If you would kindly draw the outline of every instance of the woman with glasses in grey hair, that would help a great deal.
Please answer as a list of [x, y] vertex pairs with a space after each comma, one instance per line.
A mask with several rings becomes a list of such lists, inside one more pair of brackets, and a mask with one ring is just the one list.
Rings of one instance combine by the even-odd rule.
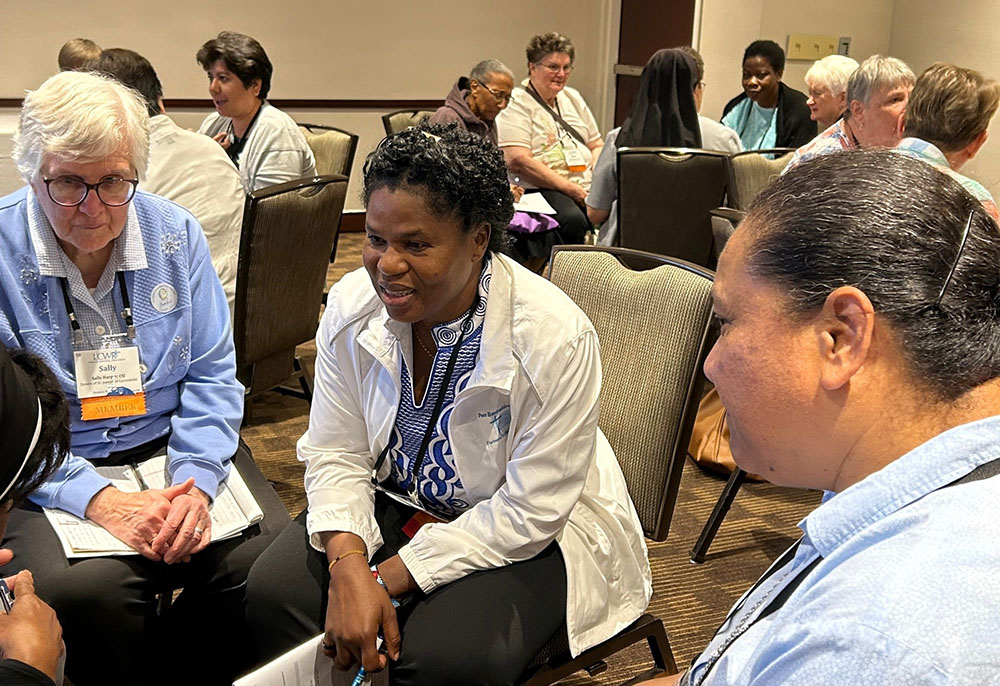
[[582, 243], [591, 227], [584, 205], [590, 186], [593, 167], [604, 141], [593, 115], [580, 93], [567, 85], [574, 67], [575, 48], [568, 38], [557, 33], [534, 35], [526, 48], [529, 76], [513, 92], [510, 104], [497, 118], [499, 145], [504, 154], [511, 182], [531, 192], [540, 192], [556, 212], [560, 235], [564, 243]]
[[1000, 673], [1000, 641], [996, 629], [996, 609], [1000, 604], [1000, 557], [993, 508], [1000, 497], [1000, 333], [1000, 237], [996, 223], [976, 198], [935, 167], [888, 151], [856, 150], [819, 157], [790, 171], [759, 194], [721, 256], [712, 298], [722, 331], [704, 366], [726, 408], [736, 464], [777, 484], [827, 491], [822, 504], [799, 524], [804, 534], [738, 602], [686, 674], [649, 683], [668, 685], [988, 684]]
[[[34, 506], [13, 508], [4, 546], [16, 553], [11, 567], [33, 571], [38, 595], [59, 614], [68, 650], [67, 674], [75, 685], [173, 682], [191, 670], [185, 660], [163, 662], [162, 646], [181, 641], [185, 625], [212, 634], [214, 659], [198, 669], [205, 683], [226, 683], [238, 670], [243, 585], [251, 563], [288, 519], [287, 512], [256, 466], [238, 433], [243, 411], [243, 386], [238, 382], [228, 305], [211, 260], [202, 228], [187, 210], [136, 188], [147, 169], [149, 118], [138, 94], [109, 78], [82, 72], [62, 72], [25, 96], [13, 152], [26, 187], [0, 200], [0, 249], [6, 268], [0, 270], [0, 343], [33, 351], [54, 371], [70, 406], [71, 451], [62, 467], [29, 496]], [[209, 508], [235, 463], [264, 512], [264, 520], [236, 537], [214, 543]], [[92, 521], [127, 545], [137, 554], [69, 560], [46, 515], [36, 505]], [[137, 464], [165, 454], [165, 486], [134, 492], [98, 472], [95, 467]], [[159, 614], [156, 594], [184, 588], [167, 613]]]

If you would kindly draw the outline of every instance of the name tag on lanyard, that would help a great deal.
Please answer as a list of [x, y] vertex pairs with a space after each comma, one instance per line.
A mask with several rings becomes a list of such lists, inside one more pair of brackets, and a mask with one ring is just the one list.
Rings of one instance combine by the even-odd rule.
[[563, 153], [569, 171], [575, 173], [580, 173], [586, 171], [587, 167], [587, 163], [583, 155], [572, 138], [570, 140], [562, 143]]
[[82, 419], [86, 421], [128, 416], [143, 415], [146, 411], [145, 398], [138, 347], [128, 341], [125, 334], [103, 337], [101, 347], [96, 349], [79, 349], [74, 351], [75, 376], [78, 396], [81, 401]]

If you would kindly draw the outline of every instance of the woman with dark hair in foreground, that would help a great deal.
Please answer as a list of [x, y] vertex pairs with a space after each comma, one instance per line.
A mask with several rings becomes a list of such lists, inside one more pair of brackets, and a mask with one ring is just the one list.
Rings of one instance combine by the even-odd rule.
[[484, 140], [453, 127], [432, 126], [387, 137], [366, 162], [367, 240], [363, 268], [344, 277], [333, 289], [319, 330], [316, 387], [308, 431], [297, 444], [310, 506], [253, 566], [248, 591], [248, 620], [266, 660], [321, 632], [336, 668], [381, 669], [387, 660], [376, 652], [376, 634], [385, 633], [392, 684], [511, 684], [553, 634], [566, 631], [574, 655], [611, 636], [642, 614], [652, 589], [642, 532], [614, 454], [597, 425], [601, 366], [596, 332], [583, 312], [559, 289], [500, 254], [513, 205], [501, 153]]
[[649, 683], [702, 685], [987, 684], [1000, 675], [1000, 637], [996, 630], [996, 608], [1000, 606], [1000, 556], [993, 513], [1000, 491], [1000, 423], [1000, 234], [981, 203], [954, 181], [930, 165], [885, 151], [857, 150], [823, 156], [796, 167], [761, 193], [722, 254], [713, 294], [722, 332], [704, 367], [727, 410], [736, 464], [777, 484], [827, 490], [823, 504], [799, 523], [804, 535], [735, 606], [706, 649], [684, 675]]
[[[50, 477], [63, 461], [70, 447], [69, 417], [66, 400], [57, 380], [41, 359], [23, 350], [8, 350], [0, 345], [0, 540], [3, 539], [10, 510]], [[24, 570], [4, 580], [18, 598], [9, 614], [0, 609], [0, 682], [7, 686], [54, 686], [62, 651], [61, 628], [53, 610], [35, 595], [33, 578], [30, 571]], [[10, 562], [14, 555], [10, 550], [0, 549], [0, 566]]]

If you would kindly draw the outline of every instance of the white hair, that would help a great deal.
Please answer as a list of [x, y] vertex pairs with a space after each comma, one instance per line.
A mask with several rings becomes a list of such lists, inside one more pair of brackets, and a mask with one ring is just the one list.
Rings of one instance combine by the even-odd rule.
[[137, 93], [107, 76], [85, 72], [65, 71], [50, 77], [37, 90], [28, 92], [23, 102], [18, 126], [13, 138], [13, 157], [23, 180], [30, 184], [40, 172], [44, 156], [48, 155], [75, 162], [90, 163], [118, 154], [125, 154], [141, 180], [145, 177], [149, 152], [149, 118], [145, 104]]
[[861, 63], [849, 79], [847, 90], [847, 100], [848, 108], [844, 115], [845, 120], [851, 117], [850, 103], [856, 100], [867, 106], [873, 93], [885, 92], [894, 88], [905, 86], [912, 88], [915, 82], [916, 78], [912, 71], [903, 61], [896, 58], [879, 55], [872, 55]]
[[514, 82], [516, 78], [511, 70], [504, 64], [498, 60], [494, 59], [487, 59], [476, 64], [472, 69], [470, 73], [470, 78], [484, 85], [491, 74], [499, 74], [508, 76]]
[[841, 55], [829, 55], [813, 63], [805, 75], [804, 80], [809, 87], [815, 84], [826, 86], [830, 93], [835, 97], [846, 93], [848, 81], [851, 75], [859, 66], [857, 61], [849, 57]]

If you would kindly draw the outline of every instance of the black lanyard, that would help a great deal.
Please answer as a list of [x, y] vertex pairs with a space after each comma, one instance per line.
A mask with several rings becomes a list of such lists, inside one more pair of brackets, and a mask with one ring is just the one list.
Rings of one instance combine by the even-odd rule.
[[[708, 660], [695, 686], [702, 684], [728, 648], [755, 624], [781, 608], [791, 595], [805, 579], [808, 575], [822, 560], [822, 555], [817, 558], [797, 572], [795, 576], [742, 630], [737, 629], [736, 635], [713, 653], [713, 658]], [[718, 635], [724, 626], [737, 616], [751, 596], [768, 579], [792, 561], [802, 540], [801, 538], [783, 554], [754, 585], [744, 596], [742, 601], [729, 613], [714, 635]], [[982, 464], [964, 476], [934, 490], [938, 490], [975, 481], [994, 477], [1000, 474], [1000, 457]], [[682, 678], [681, 685], [687, 686], [691, 684], [690, 670]]]
[[234, 164], [239, 168], [239, 164], [237, 158], [245, 146], [248, 138], [263, 108], [263, 101], [251, 121], [248, 127], [241, 138], [236, 137], [232, 121], [230, 119], [229, 128], [233, 136], [233, 141], [226, 150], [227, 154]]
[[[414, 466], [409, 494], [414, 501], [418, 500], [417, 481], [424, 458], [443, 406], [444, 399], [456, 366], [458, 354], [462, 345], [465, 340], [467, 331], [471, 333], [474, 314], [480, 301], [478, 292], [476, 298], [461, 326], [461, 334], [449, 357], [444, 377], [436, 395], [434, 408], [426, 426]], [[390, 447], [388, 443], [378, 456], [372, 472], [372, 484], [378, 485], [377, 474], [387, 458]], [[427, 383], [433, 381], [433, 360]]]
[[574, 127], [563, 119], [559, 110], [558, 99], [555, 102], [555, 109], [547, 105], [533, 86], [529, 81], [526, 90], [538, 104], [545, 108], [563, 131], [577, 141], [588, 147], [585, 138]]
[[[123, 308], [121, 315], [126, 325], [128, 340], [134, 340], [136, 333], [124, 272], [118, 271], [116, 275], [120, 286]], [[84, 338], [81, 326], [76, 317], [70, 296], [66, 286], [67, 279], [63, 278], [60, 283], [65, 306], [73, 333], [74, 342], [82, 343]]]

